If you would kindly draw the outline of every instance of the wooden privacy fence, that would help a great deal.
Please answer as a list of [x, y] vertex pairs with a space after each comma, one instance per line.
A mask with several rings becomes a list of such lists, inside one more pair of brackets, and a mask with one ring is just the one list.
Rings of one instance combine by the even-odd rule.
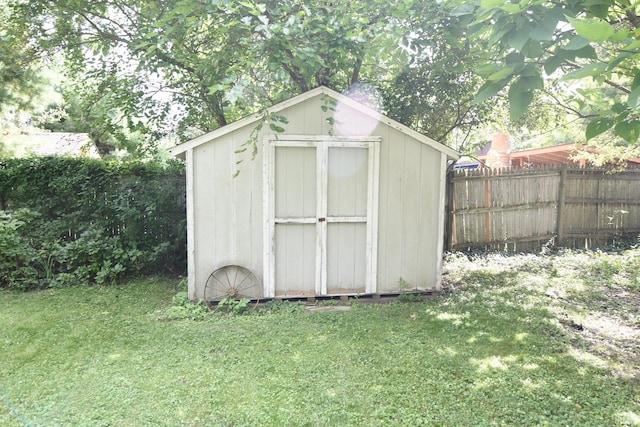
[[633, 169], [617, 172], [563, 165], [551, 167], [467, 170], [454, 172], [449, 175], [447, 242], [449, 250], [462, 250], [472, 248], [515, 250], [531, 250], [550, 244], [566, 247], [589, 247], [637, 237], [640, 232], [640, 169]]

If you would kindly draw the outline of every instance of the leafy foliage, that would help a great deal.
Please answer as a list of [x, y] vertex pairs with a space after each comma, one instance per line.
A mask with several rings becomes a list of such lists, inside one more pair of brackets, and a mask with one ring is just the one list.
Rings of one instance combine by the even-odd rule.
[[31, 263], [35, 254], [33, 249], [23, 238], [24, 230], [27, 224], [21, 217], [25, 214], [25, 210], [12, 215], [0, 210], [0, 287], [11, 287], [17, 289], [26, 289], [38, 283], [38, 272]]
[[157, 136], [176, 133], [184, 139], [212, 130], [304, 91], [324, 84], [342, 92], [356, 83], [372, 83], [383, 91], [388, 114], [442, 141], [448, 140], [454, 128], [461, 127], [466, 134], [486, 115], [488, 108], [470, 103], [480, 80], [469, 72], [478, 60], [458, 19], [451, 17], [449, 3], [412, 0], [363, 0], [325, 3], [306, 0], [228, 1], [170, 0], [165, 2], [109, 0], [98, 3], [89, 0], [33, 1], [10, 0], [16, 25], [31, 29], [30, 36], [43, 52], [63, 52], [66, 57], [70, 76], [76, 84], [65, 92], [70, 121], [90, 132], [98, 145], [128, 148], [126, 136], [134, 135], [143, 140], [157, 140]]
[[182, 165], [177, 163], [164, 166], [156, 164], [109, 162], [90, 160], [52, 157], [46, 158], [12, 159], [0, 161], [0, 200], [4, 211], [0, 217], [0, 225], [3, 229], [0, 245], [4, 276], [0, 286], [16, 288], [54, 287], [75, 283], [110, 283], [126, 275], [156, 272], [183, 273], [185, 263], [185, 233], [183, 196]]
[[482, 122], [488, 119], [493, 108], [486, 104], [473, 104], [474, 95], [482, 82], [473, 72], [474, 65], [483, 58], [472, 50], [471, 41], [467, 35], [466, 30], [457, 17], [452, 16], [450, 3], [442, 2], [416, 2], [413, 7], [413, 18], [409, 21], [413, 31], [403, 39], [411, 60], [396, 72], [386, 85], [384, 91], [385, 105], [391, 117], [441, 142], [451, 142], [454, 130], [461, 136], [456, 139], [464, 141], [467, 135]]
[[[636, 143], [640, 134], [640, 111], [638, 101], [640, 90], [640, 43], [637, 36], [640, 20], [636, 6], [632, 3], [607, 0], [580, 0], [568, 2], [555, 2], [547, 1], [514, 3], [502, 0], [483, 0], [476, 3], [461, 3], [452, 13], [465, 22], [479, 46], [486, 46], [491, 55], [485, 64], [477, 67], [476, 71], [485, 81], [476, 96], [476, 102], [482, 102], [502, 92], [507, 86], [511, 117], [517, 119], [528, 109], [536, 91], [546, 91], [548, 96], [579, 117], [587, 120], [586, 138], [591, 139], [609, 130], [629, 143]], [[549, 78], [558, 83], [553, 89], [545, 87]]]
[[230, 315], [240, 315], [248, 313], [250, 309], [249, 305], [251, 301], [247, 298], [238, 299], [230, 298], [223, 298], [217, 305], [217, 309], [224, 313], [228, 313]]
[[[174, 114], [181, 134], [201, 133], [224, 125], [240, 116], [318, 85], [327, 84], [343, 88], [365, 76], [376, 77], [385, 72], [377, 58], [380, 53], [385, 60], [398, 51], [396, 29], [387, 22], [388, 13], [400, 19], [407, 13], [406, 2], [359, 1], [344, 5], [336, 3], [330, 6], [297, 0], [271, 1], [263, 3], [184, 0], [161, 2], [144, 1], [134, 4], [119, 0], [96, 3], [88, 0], [51, 2], [38, 0], [29, 2], [12, 1], [16, 23], [30, 27], [41, 48], [46, 51], [62, 49], [78, 79], [88, 75], [82, 85], [91, 85], [100, 102], [90, 104], [93, 108], [111, 99], [120, 101], [119, 112], [136, 122], [159, 124], [165, 122], [168, 114]], [[180, 105], [181, 111], [169, 111], [166, 107], [171, 103]], [[167, 96], [156, 97], [161, 92]]]
[[29, 104], [33, 95], [40, 89], [41, 78], [37, 70], [38, 52], [30, 46], [29, 35], [24, 27], [12, 21], [13, 13], [8, 4], [8, 0], [0, 0], [0, 20], [4, 23], [0, 29], [0, 113], [6, 106], [23, 107]]
[[173, 296], [171, 306], [164, 310], [159, 317], [159, 320], [167, 321], [180, 320], [205, 320], [209, 315], [209, 311], [205, 303], [201, 300], [197, 302], [193, 302], [189, 300], [188, 293], [184, 291], [182, 291]]

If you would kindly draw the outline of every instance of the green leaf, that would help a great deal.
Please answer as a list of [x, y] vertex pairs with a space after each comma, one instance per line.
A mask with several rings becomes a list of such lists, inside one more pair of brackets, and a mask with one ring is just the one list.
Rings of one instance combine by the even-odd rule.
[[506, 38], [507, 42], [509, 46], [521, 52], [524, 46], [530, 38], [530, 34], [531, 30], [530, 28], [525, 28], [513, 31], [508, 34]]
[[620, 115], [622, 113], [627, 109], [627, 105], [620, 102], [617, 103], [616, 103], [611, 107], [611, 111], [616, 114]]
[[494, 24], [492, 28], [493, 30], [489, 39], [489, 43], [492, 44], [492, 45], [503, 41], [510, 28], [509, 27], [508, 25], [500, 25]]
[[525, 57], [529, 58], [533, 58], [537, 60], [545, 53], [539, 41], [529, 40], [525, 45], [521, 52]]
[[627, 103], [629, 107], [634, 108], [638, 108], [640, 99], [640, 85], [639, 87], [635, 87], [631, 92], [628, 97]]
[[608, 64], [602, 63], [596, 63], [594, 64], [589, 64], [584, 66], [579, 69], [569, 73], [562, 77], [563, 80], [572, 80], [579, 79], [592, 76], [597, 76], [603, 74], [606, 70]]
[[528, 63], [519, 72], [520, 76], [540, 78], [540, 73], [537, 67], [532, 63]]
[[585, 134], [587, 141], [605, 132], [610, 129], [614, 125], [615, 121], [613, 119], [605, 117], [599, 117], [590, 121], [587, 126]]
[[609, 39], [616, 32], [613, 26], [607, 22], [599, 18], [584, 18], [580, 19], [567, 17], [568, 21], [572, 24], [577, 34], [592, 42], [601, 43]]
[[503, 6], [507, 3], [506, 2], [505, 0], [481, 0], [481, 7], [484, 9], [490, 9]]
[[610, 41], [619, 42], [623, 42], [629, 38], [630, 36], [630, 30], [627, 28], [623, 28], [619, 30], [609, 38]]
[[270, 125], [270, 129], [275, 132], [281, 133], [285, 132], [285, 129], [282, 127], [272, 123]]
[[612, 5], [612, 1], [602, 0], [587, 0], [584, 4], [585, 9], [593, 16], [607, 20], [609, 7]]
[[637, 142], [640, 135], [640, 120], [632, 120], [630, 121], [623, 121], [616, 124], [615, 129], [615, 134], [623, 139], [628, 142], [633, 143]]
[[495, 95], [506, 86], [510, 82], [510, 78], [498, 81], [489, 81], [484, 84], [479, 90], [474, 99], [472, 103], [477, 104], [481, 103], [489, 99]]
[[478, 67], [474, 70], [476, 74], [483, 76], [486, 76], [495, 73], [499, 68], [499, 66], [493, 62], [489, 63], [487, 63], [482, 65]]
[[533, 99], [533, 91], [529, 89], [526, 79], [521, 78], [514, 82], [511, 86], [508, 93], [510, 116], [515, 121], [522, 117], [522, 116]]
[[460, 17], [458, 16], [463, 16], [471, 14], [475, 11], [475, 6], [471, 3], [465, 3], [453, 9], [450, 13], [451, 16]]
[[542, 89], [544, 84], [541, 75], [533, 75], [531, 76], [521, 76], [519, 80], [524, 88], [531, 91], [536, 90]]
[[585, 38], [575, 34], [567, 44], [563, 46], [563, 49], [568, 50], [577, 50], [589, 45], [589, 41]]
[[515, 65], [510, 65], [502, 68], [492, 74], [488, 77], [487, 76], [487, 80], [492, 81], [499, 81], [511, 76], [513, 74], [516, 67]]
[[623, 48], [623, 50], [628, 51], [638, 51], [636, 50], [640, 49], [640, 40], [637, 40], [630, 43]]
[[522, 67], [524, 62], [524, 57], [522, 54], [515, 52], [509, 52], [505, 57], [505, 63], [508, 65], [512, 65], [514, 64], [518, 67]]
[[633, 55], [631, 52], [622, 52], [618, 57], [608, 63], [606, 70], [606, 72], [611, 71], [617, 67], [622, 63], [628, 58]]
[[548, 58], [544, 64], [544, 69], [546, 74], [549, 75], [553, 74], [562, 64], [564, 61], [564, 59], [558, 56], [552, 56]]
[[520, 5], [516, 4], [508, 3], [506, 3], [498, 7], [508, 13], [518, 13], [522, 10]]
[[640, 87], [640, 70], [636, 69], [635, 68], [635, 73], [634, 78], [632, 82], [631, 87], [632, 90], [638, 87]]
[[590, 59], [594, 59], [594, 60], [598, 59], [598, 55], [593, 46], [589, 45], [587, 45], [582, 48], [574, 51], [573, 50], [574, 57], [585, 58]]
[[553, 37], [556, 27], [560, 19], [561, 15], [552, 11], [545, 16], [533, 29], [531, 32], [531, 38], [538, 41], [551, 41]]

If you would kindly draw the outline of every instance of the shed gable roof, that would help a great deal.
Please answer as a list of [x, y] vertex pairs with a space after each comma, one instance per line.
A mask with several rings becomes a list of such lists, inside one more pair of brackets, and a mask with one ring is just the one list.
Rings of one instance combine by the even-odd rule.
[[[310, 99], [320, 95], [326, 95], [364, 114], [369, 116], [390, 127], [432, 148], [447, 155], [451, 159], [458, 159], [461, 155], [454, 150], [392, 119], [387, 117], [372, 109], [337, 92], [329, 88], [321, 86], [291, 98], [266, 109], [266, 113], [277, 113], [285, 109], [302, 103]], [[170, 153], [175, 156], [180, 156], [187, 151], [200, 145], [216, 139], [224, 135], [262, 120], [264, 116], [261, 112], [246, 117], [237, 121], [175, 146], [169, 149]]]

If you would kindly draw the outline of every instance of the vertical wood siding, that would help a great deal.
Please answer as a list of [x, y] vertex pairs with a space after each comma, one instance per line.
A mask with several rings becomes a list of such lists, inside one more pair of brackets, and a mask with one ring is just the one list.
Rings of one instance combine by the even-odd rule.
[[[440, 185], [444, 173], [441, 152], [421, 142], [383, 121], [378, 124], [370, 136], [380, 137], [379, 170], [362, 169], [362, 174], [373, 173], [374, 179], [379, 180], [377, 228], [377, 253], [373, 253], [377, 286], [376, 293], [391, 293], [405, 290], [399, 282], [408, 283], [411, 289], [437, 289], [441, 262], [442, 230], [440, 224], [443, 203]], [[208, 277], [215, 268], [227, 264], [240, 264], [252, 271], [263, 282], [264, 265], [263, 154], [260, 147], [256, 159], [251, 160], [249, 152], [235, 153], [248, 139], [257, 122], [252, 123], [193, 147], [192, 170], [193, 213], [190, 217], [193, 234], [193, 259], [192, 298], [201, 298]], [[361, 263], [349, 261], [367, 252], [366, 232], [362, 223], [339, 223], [328, 228], [328, 242], [333, 257], [327, 260], [329, 283], [337, 284], [328, 292], [362, 292], [366, 274]], [[313, 224], [277, 224], [274, 237], [275, 250], [295, 238], [295, 245], [287, 250], [309, 254], [308, 260], [294, 268], [288, 265], [287, 255], [278, 257], [273, 270], [287, 272], [276, 278], [278, 293], [300, 294], [314, 291], [315, 228]], [[278, 114], [287, 117], [286, 135], [339, 135], [340, 129], [327, 121], [333, 111], [321, 109], [326, 103], [322, 95], [281, 110]], [[328, 199], [347, 200], [345, 215], [357, 215], [366, 211], [369, 201], [350, 195], [361, 194], [365, 178], [343, 183], [330, 177]], [[276, 201], [277, 209], [286, 209], [302, 202], [305, 213], [307, 188], [291, 188], [298, 196]], [[305, 173], [303, 158], [297, 166], [294, 158], [291, 167], [276, 173]], [[276, 182], [286, 182], [294, 186], [304, 180], [276, 177]], [[361, 113], [354, 110], [351, 119], [356, 120]], [[266, 125], [262, 133], [271, 132]], [[240, 174], [233, 177], [237, 168]]]

